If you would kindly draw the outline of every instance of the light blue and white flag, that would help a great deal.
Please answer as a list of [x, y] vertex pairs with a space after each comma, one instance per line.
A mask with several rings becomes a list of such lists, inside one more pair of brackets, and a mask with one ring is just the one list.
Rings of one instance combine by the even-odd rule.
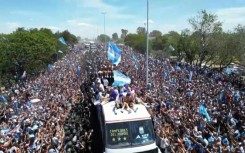
[[163, 75], [164, 78], [167, 78], [169, 74], [168, 71], [165, 71]]
[[7, 99], [2, 95], [0, 93], [0, 102], [2, 102], [6, 104], [7, 103], [8, 103]]
[[137, 58], [134, 54], [133, 57], [133, 61], [135, 69], [138, 70], [137, 62]]
[[203, 105], [205, 104], [201, 104], [199, 111], [199, 113], [205, 116], [207, 120], [207, 121], [211, 121], [211, 119], [207, 111], [205, 106]]
[[134, 54], [133, 56], [133, 60], [135, 64], [137, 62], [137, 58]]
[[49, 64], [48, 65], [48, 71], [51, 71], [53, 69], [53, 65]]
[[112, 85], [113, 86], [124, 86], [126, 84], [130, 84], [131, 83], [131, 79], [130, 78], [119, 71], [114, 70], [113, 73], [114, 77], [114, 81]]
[[20, 78], [20, 80], [23, 80], [26, 76], [26, 71], [24, 71]]
[[78, 65], [77, 70], [77, 75], [79, 79], [81, 75], [81, 67], [82, 66]]
[[226, 70], [226, 74], [229, 75], [231, 74], [231, 69], [227, 67]]
[[58, 39], [62, 44], [67, 45], [63, 37], [61, 37]]
[[113, 64], [118, 65], [120, 63], [121, 59], [121, 51], [116, 45], [116, 44], [109, 42], [108, 49], [108, 53], [107, 51], [108, 55], [108, 60], [112, 62]]
[[169, 45], [169, 49], [172, 51], [176, 50], [175, 49], [172, 45]]
[[194, 71], [190, 71], [189, 74], [189, 81], [191, 81], [192, 80], [193, 72]]
[[181, 68], [178, 66], [176, 66], [176, 70], [179, 71], [181, 71]]

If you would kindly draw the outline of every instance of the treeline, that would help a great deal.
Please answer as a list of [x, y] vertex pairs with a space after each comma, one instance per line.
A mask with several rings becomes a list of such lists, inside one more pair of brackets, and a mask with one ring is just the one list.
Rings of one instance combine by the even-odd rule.
[[[238, 64], [245, 65], [245, 26], [241, 25], [237, 25], [235, 28], [230, 31], [226, 32], [222, 29], [222, 22], [218, 21], [218, 17], [216, 14], [208, 13], [205, 9], [195, 16], [190, 18], [188, 21], [192, 28], [190, 29], [183, 29], [181, 33], [175, 31], [171, 31], [166, 34], [162, 34], [159, 30], [154, 30], [149, 33], [149, 47], [150, 53], [154, 56], [176, 56], [179, 61], [183, 61], [200, 66], [205, 65], [209, 67], [214, 66], [218, 66], [222, 68], [232, 63], [236, 63]], [[145, 54], [146, 50], [146, 32], [145, 27], [138, 27], [135, 33], [126, 34], [125, 37], [118, 38], [118, 34], [114, 33], [111, 40], [115, 42], [122, 41], [122, 39], [125, 44], [130, 46], [140, 53]]]
[[[12, 79], [18, 80], [25, 70], [27, 75], [31, 75], [36, 74], [43, 70], [49, 64], [51, 64], [56, 61], [58, 57], [62, 57], [67, 51], [68, 46], [74, 46], [72, 45], [78, 42], [77, 37], [66, 30], [62, 32], [58, 32], [54, 33], [49, 29], [45, 28], [37, 29], [38, 28], [30, 29], [19, 28], [11, 34], [0, 34], [0, 84], [8, 80], [14, 80]], [[57, 40], [62, 36], [67, 44], [67, 45], [63, 44]], [[58, 52], [60, 49], [63, 53]]]

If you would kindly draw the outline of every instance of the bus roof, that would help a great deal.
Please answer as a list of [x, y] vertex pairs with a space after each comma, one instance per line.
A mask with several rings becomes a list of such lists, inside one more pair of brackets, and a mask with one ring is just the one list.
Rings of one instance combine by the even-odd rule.
[[115, 101], [114, 101], [103, 104], [102, 105], [105, 118], [105, 122], [107, 123], [124, 122], [139, 120], [141, 120], [150, 119], [151, 117], [147, 110], [145, 106], [141, 104], [134, 104], [134, 108], [136, 111], [131, 110], [131, 112], [130, 114], [127, 110], [123, 110], [123, 114], [121, 111], [122, 110], [121, 108], [114, 111]]

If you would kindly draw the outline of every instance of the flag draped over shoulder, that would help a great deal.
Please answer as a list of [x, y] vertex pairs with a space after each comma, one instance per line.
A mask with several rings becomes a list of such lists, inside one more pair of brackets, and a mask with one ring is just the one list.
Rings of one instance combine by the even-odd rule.
[[62, 44], [67, 45], [63, 37], [61, 37], [58, 39]]
[[118, 65], [120, 63], [121, 59], [121, 51], [117, 46], [117, 45], [111, 42], [109, 42], [107, 54], [108, 54], [108, 60], [112, 62], [113, 64]]
[[114, 81], [112, 85], [113, 86], [124, 86], [126, 84], [130, 84], [131, 83], [131, 79], [130, 78], [119, 71], [114, 70], [113, 73], [114, 77]]
[[0, 102], [7, 103], [8, 102], [6, 98], [2, 95], [0, 93]]
[[211, 119], [208, 113], [204, 104], [201, 104], [200, 108], [199, 109], [199, 113], [205, 116], [208, 121], [211, 121]]

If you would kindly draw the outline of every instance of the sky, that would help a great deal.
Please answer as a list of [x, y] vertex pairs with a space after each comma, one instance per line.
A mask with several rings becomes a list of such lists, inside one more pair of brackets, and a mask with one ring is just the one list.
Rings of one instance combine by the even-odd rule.
[[[74, 34], [83, 38], [95, 38], [100, 34], [104, 34], [104, 20], [105, 22], [105, 33], [110, 36], [116, 31], [120, 37], [121, 33], [121, 29], [127, 29], [131, 33], [135, 33], [138, 26], [145, 27], [147, 10], [147, 0], [0, 0], [0, 33], [12, 33], [17, 27], [32, 28], [39, 28], [43, 27], [50, 28], [53, 32], [67, 30]], [[207, 12], [216, 14], [218, 16], [218, 20], [223, 23], [223, 28], [225, 31], [232, 30], [239, 24], [245, 24], [245, 0], [149, 0], [149, 32], [153, 30], [158, 30], [165, 34], [172, 30], [179, 32], [187, 28], [191, 29], [188, 19], [197, 15], [202, 10], [207, 10]]]

